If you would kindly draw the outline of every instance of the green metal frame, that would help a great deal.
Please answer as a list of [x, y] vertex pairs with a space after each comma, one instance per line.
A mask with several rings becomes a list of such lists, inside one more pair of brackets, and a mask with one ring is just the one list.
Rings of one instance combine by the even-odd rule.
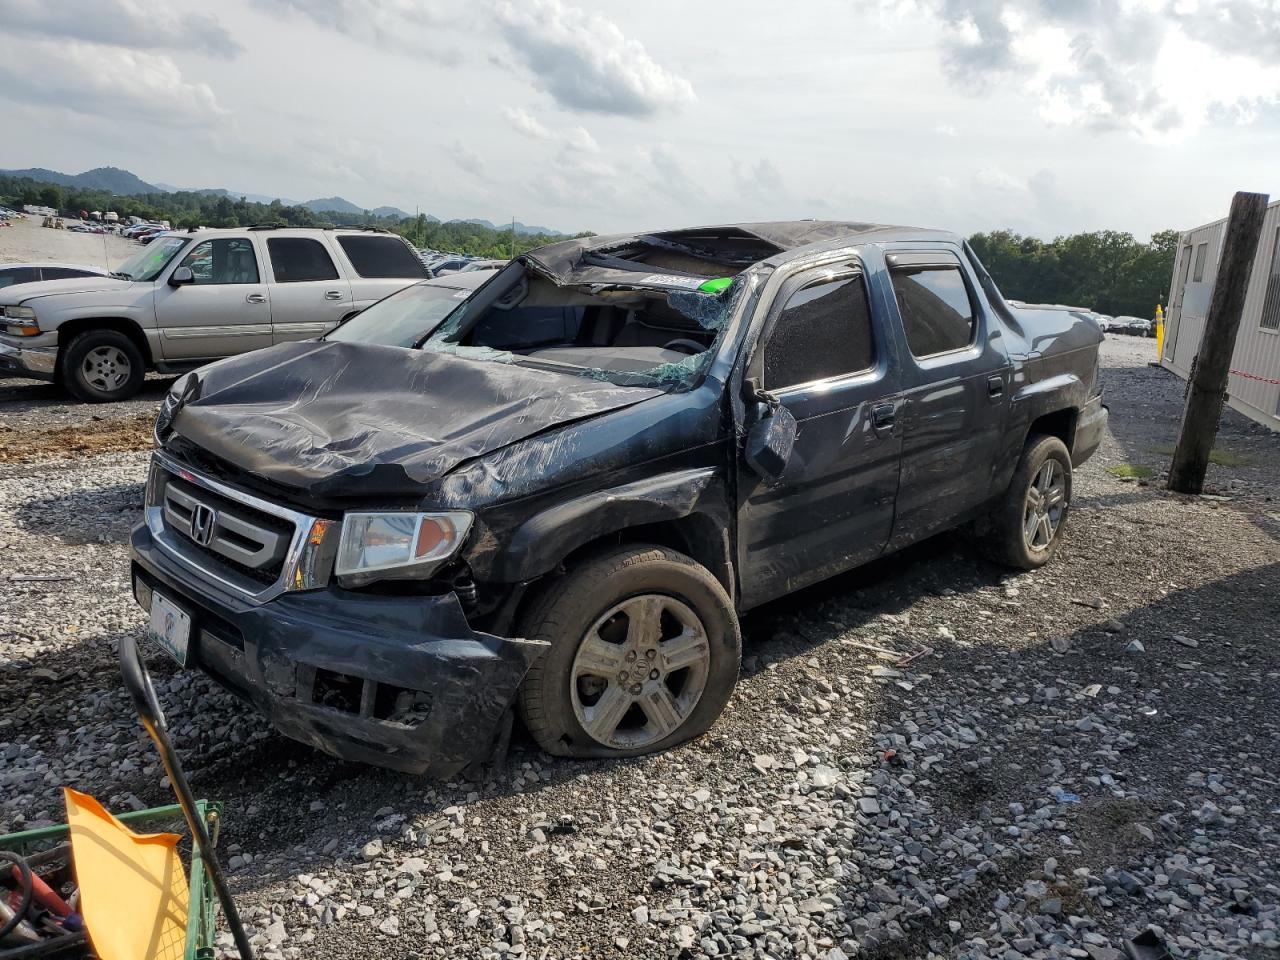
[[[188, 879], [189, 902], [184, 960], [213, 960], [216, 955], [214, 940], [216, 925], [216, 896], [200, 852], [199, 845], [193, 842], [191, 850], [191, 865]], [[0, 848], [24, 855], [31, 846], [43, 842], [65, 840], [69, 835], [69, 826], [62, 824], [0, 836]], [[184, 819], [181, 804], [172, 805], [118, 814], [115, 818], [127, 825], [143, 825], [155, 821]], [[197, 800], [196, 807], [215, 844], [222, 811], [222, 803], [215, 801]]]

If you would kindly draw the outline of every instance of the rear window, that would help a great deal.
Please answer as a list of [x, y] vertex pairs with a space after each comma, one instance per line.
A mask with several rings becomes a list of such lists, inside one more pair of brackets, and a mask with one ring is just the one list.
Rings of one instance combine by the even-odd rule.
[[406, 243], [396, 237], [386, 236], [347, 236], [338, 236], [338, 242], [359, 276], [365, 278], [401, 278], [424, 279], [429, 276], [420, 259]]
[[318, 240], [299, 237], [274, 237], [267, 240], [269, 254], [275, 279], [278, 283], [331, 280], [338, 279], [338, 273], [328, 252]]

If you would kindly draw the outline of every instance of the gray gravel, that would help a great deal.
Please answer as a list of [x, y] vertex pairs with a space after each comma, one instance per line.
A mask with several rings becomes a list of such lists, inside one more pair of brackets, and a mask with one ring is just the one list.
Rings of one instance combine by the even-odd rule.
[[[1145, 365], [1152, 341], [1108, 340], [1105, 369], [1114, 428], [1098, 458], [1079, 472], [1069, 540], [1048, 569], [1016, 576], [979, 560], [961, 535], [945, 536], [751, 614], [742, 680], [723, 720], [702, 740], [661, 756], [614, 763], [551, 760], [518, 737], [506, 769], [484, 781], [441, 784], [335, 761], [280, 737], [204, 679], [151, 658], [164, 708], [198, 792], [229, 802], [222, 841], [237, 896], [263, 957], [407, 958], [414, 957], [1044, 957], [1119, 958], [1123, 940], [1153, 925], [1177, 957], [1274, 956], [1280, 947], [1280, 711], [1275, 692], [1280, 673], [1280, 520], [1262, 477], [1280, 477], [1280, 442], [1230, 416], [1222, 440], [1252, 457], [1240, 474], [1213, 468], [1227, 501], [1177, 497], [1103, 472], [1175, 431], [1181, 383]], [[116, 685], [114, 642], [143, 623], [130, 597], [123, 539], [140, 503], [146, 455], [128, 453], [60, 464], [0, 467], [0, 542], [7, 576], [64, 576], [66, 580], [9, 580], [0, 627], [0, 832], [61, 818], [59, 787], [69, 783], [120, 809], [166, 801], [163, 772]], [[867, 645], [908, 653], [927, 645], [935, 651], [901, 668]]]

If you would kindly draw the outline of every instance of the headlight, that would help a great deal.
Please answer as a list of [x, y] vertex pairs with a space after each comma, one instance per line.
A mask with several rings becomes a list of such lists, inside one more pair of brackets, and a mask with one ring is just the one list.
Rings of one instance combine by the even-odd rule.
[[14, 336], [34, 336], [40, 333], [34, 309], [20, 306], [7, 306], [3, 308], [4, 329], [7, 334]]
[[428, 577], [460, 548], [472, 524], [472, 514], [466, 510], [438, 513], [413, 513], [397, 512], [375, 513], [347, 513], [344, 518], [335, 569], [337, 575], [356, 585], [382, 579], [422, 579]]

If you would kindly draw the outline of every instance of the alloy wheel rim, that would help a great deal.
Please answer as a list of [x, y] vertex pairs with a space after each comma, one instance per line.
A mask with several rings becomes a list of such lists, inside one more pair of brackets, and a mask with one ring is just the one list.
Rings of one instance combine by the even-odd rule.
[[118, 389], [127, 382], [131, 374], [131, 363], [126, 354], [116, 346], [104, 345], [95, 348], [87, 353], [82, 363], [81, 372], [86, 383], [98, 390], [106, 392]]
[[1031, 551], [1040, 552], [1048, 549], [1056, 536], [1067, 504], [1065, 471], [1057, 459], [1048, 459], [1038, 470], [1029, 487], [1025, 501], [1023, 530], [1024, 542]]
[[579, 725], [597, 744], [616, 749], [643, 749], [668, 737], [686, 721], [696, 707], [706, 687], [710, 664], [710, 645], [704, 624], [688, 605], [674, 597], [658, 594], [643, 594], [623, 600], [610, 608], [589, 627], [579, 644], [569, 678], [574, 712]]

